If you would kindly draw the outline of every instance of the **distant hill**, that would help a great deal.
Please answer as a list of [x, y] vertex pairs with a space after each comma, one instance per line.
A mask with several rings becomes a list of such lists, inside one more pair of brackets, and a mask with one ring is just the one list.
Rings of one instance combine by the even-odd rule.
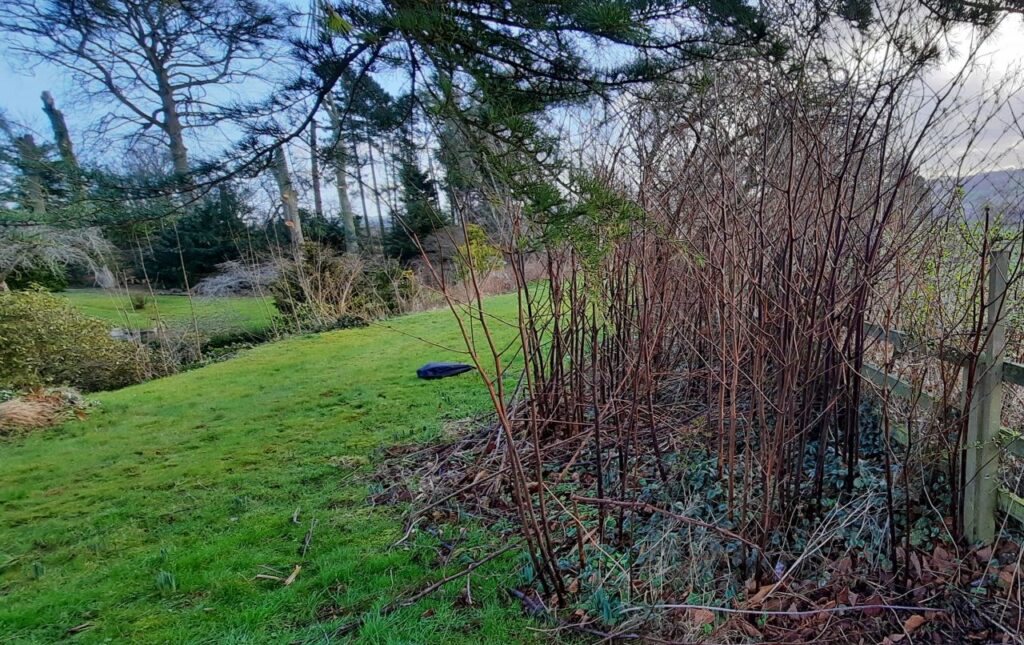
[[1020, 219], [1024, 211], [1024, 169], [1005, 169], [975, 174], [962, 179], [960, 183], [965, 191], [964, 206], [968, 218], [979, 218], [983, 216], [985, 206], [991, 207], [993, 216], [1001, 213], [1013, 219]]

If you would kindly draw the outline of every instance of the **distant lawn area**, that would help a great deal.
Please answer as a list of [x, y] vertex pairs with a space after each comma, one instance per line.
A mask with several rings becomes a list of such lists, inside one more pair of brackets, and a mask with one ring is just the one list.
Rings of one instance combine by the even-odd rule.
[[[402, 508], [369, 505], [365, 500], [372, 490], [367, 477], [384, 446], [436, 437], [446, 423], [487, 410], [487, 394], [475, 373], [436, 381], [417, 380], [414, 369], [430, 360], [464, 360], [465, 356], [429, 345], [425, 340], [458, 349], [462, 342], [449, 311], [436, 311], [402, 317], [374, 326], [295, 338], [250, 349], [235, 359], [96, 397], [100, 405], [86, 419], [24, 437], [0, 439], [0, 641], [27, 642], [237, 643], [340, 642], [396, 643], [521, 642], [535, 639], [531, 624], [504, 590], [517, 582], [516, 554], [509, 553], [472, 573], [472, 606], [461, 606], [466, 579], [457, 580], [420, 602], [383, 618], [375, 612], [389, 601], [412, 594], [493, 549], [473, 525], [445, 567], [437, 559], [435, 537], [417, 532], [403, 547], [392, 546], [402, 535]], [[507, 320], [514, 320], [515, 296], [492, 298], [490, 311]], [[68, 296], [82, 307], [102, 311], [103, 294], [72, 292]], [[332, 639], [332, 630], [361, 616], [367, 620], [353, 635]], [[302, 567], [291, 586], [256, 575], [287, 577], [298, 564]], [[497, 324], [498, 339], [511, 343], [515, 329]], [[307, 554], [300, 553], [313, 519], [317, 521]]]
[[147, 329], [155, 327], [160, 320], [169, 327], [180, 328], [192, 325], [194, 317], [200, 328], [210, 336], [228, 335], [239, 332], [257, 333], [269, 328], [275, 310], [272, 299], [268, 297], [195, 297], [191, 299], [183, 295], [151, 295], [145, 292], [137, 292], [139, 296], [145, 296], [145, 307], [140, 310], [134, 309], [129, 294], [122, 290], [82, 289], [72, 289], [58, 294], [66, 297], [79, 309], [88, 315], [108, 321], [113, 327], [136, 329]]

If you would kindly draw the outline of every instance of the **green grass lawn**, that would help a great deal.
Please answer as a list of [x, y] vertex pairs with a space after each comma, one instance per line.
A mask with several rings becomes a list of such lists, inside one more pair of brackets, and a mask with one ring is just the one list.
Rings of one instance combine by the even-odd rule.
[[181, 295], [151, 295], [146, 292], [146, 307], [141, 310], [134, 310], [129, 296], [125, 291], [93, 289], [72, 289], [59, 294], [67, 298], [79, 309], [86, 314], [106, 321], [116, 328], [147, 329], [155, 327], [161, 321], [170, 327], [183, 328], [192, 326], [194, 316], [201, 330], [212, 336], [226, 335], [238, 332], [261, 332], [271, 325], [271, 319], [275, 311], [272, 299], [267, 297], [225, 297], [209, 298], [195, 297], [190, 301], [188, 297]]
[[[531, 639], [527, 620], [503, 592], [515, 579], [515, 556], [511, 553], [471, 574], [473, 607], [457, 607], [463, 578], [415, 605], [383, 618], [374, 612], [389, 600], [407, 595], [489, 551], [474, 529], [445, 569], [438, 566], [429, 538], [420, 535], [407, 547], [392, 547], [401, 534], [401, 509], [367, 505], [369, 465], [379, 447], [434, 437], [446, 423], [487, 409], [486, 393], [475, 373], [437, 381], [417, 380], [414, 369], [427, 360], [459, 360], [460, 355], [433, 347], [415, 337], [457, 348], [462, 342], [447, 310], [400, 317], [382, 325], [290, 339], [249, 350], [236, 359], [96, 397], [100, 405], [86, 420], [0, 443], [0, 641], [51, 642], [64, 638], [69, 627], [91, 625], [70, 638], [79, 642], [244, 643], [325, 642], [332, 629], [360, 615], [369, 619], [353, 637], [362, 642], [518, 642]], [[493, 298], [491, 311], [510, 320], [514, 315], [515, 297]], [[254, 578], [258, 573], [287, 576], [298, 563], [303, 568], [292, 586]], [[312, 518], [319, 520], [308, 554], [299, 553]], [[161, 571], [173, 574], [176, 590], [156, 584]], [[508, 326], [499, 333], [508, 342], [514, 334]], [[298, 507], [300, 524], [291, 522]]]

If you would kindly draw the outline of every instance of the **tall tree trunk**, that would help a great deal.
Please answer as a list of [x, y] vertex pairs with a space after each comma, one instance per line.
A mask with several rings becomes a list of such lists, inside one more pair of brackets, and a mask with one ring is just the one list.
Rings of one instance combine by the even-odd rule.
[[443, 190], [439, 181], [436, 169], [434, 163], [434, 155], [430, 147], [430, 141], [428, 135], [424, 134], [424, 144], [428, 163], [427, 174], [432, 183], [439, 210], [442, 203]]
[[43, 110], [49, 120], [60, 155], [66, 166], [77, 175], [79, 168], [77, 159], [63, 113], [56, 108], [54, 99], [49, 91], [43, 91], [41, 97], [43, 104]]
[[76, 200], [81, 201], [85, 196], [85, 187], [82, 179], [81, 170], [73, 146], [63, 113], [55, 105], [55, 101], [50, 91], [43, 91], [41, 97], [44, 112], [49, 120], [56, 144]]
[[179, 181], [186, 182], [189, 172], [188, 150], [184, 142], [183, 128], [178, 111], [178, 106], [175, 101], [173, 89], [166, 70], [158, 66], [156, 70], [158, 91], [164, 116], [162, 128], [167, 136], [174, 171]]
[[[55, 101], [50, 91], [44, 91], [41, 95], [44, 112], [48, 117], [57, 147], [70, 181], [76, 200], [82, 202], [86, 197], [86, 192], [79, 164], [73, 146], [69, 131], [63, 114], [55, 105]], [[116, 287], [116, 282], [113, 271], [104, 263], [100, 265], [94, 273], [95, 277], [95, 282], [100, 288], [109, 289]]]
[[326, 104], [334, 133], [333, 150], [335, 179], [337, 188], [340, 208], [346, 239], [346, 250], [351, 253], [358, 253], [359, 246], [351, 204], [348, 193], [346, 170], [347, 162], [347, 153], [343, 138], [341, 116], [330, 94], [326, 98]]
[[354, 143], [352, 148], [357, 172], [357, 180], [362, 211], [362, 222], [366, 235], [366, 240], [372, 240], [372, 235], [369, 222], [369, 218], [365, 193], [365, 187], [363, 179], [363, 165], [358, 153], [358, 146]]
[[279, 189], [283, 208], [285, 221], [293, 247], [297, 250], [303, 244], [304, 240], [298, 208], [298, 196], [293, 184], [285, 151], [283, 145], [274, 150], [273, 168], [274, 176]]
[[317, 124], [315, 119], [311, 119], [309, 129], [309, 139], [311, 162], [311, 177], [314, 202], [314, 212], [318, 219], [323, 219], [324, 215], [320, 181], [319, 152], [317, 142]]
[[381, 250], [383, 255], [385, 228], [381, 205], [381, 199], [375, 166], [375, 160], [373, 152], [374, 147], [368, 132], [367, 131], [368, 153], [371, 176], [371, 183], [378, 222], [378, 231]]
[[394, 168], [394, 158], [395, 152], [394, 145], [392, 144], [384, 151], [383, 158], [385, 178], [385, 189], [388, 197], [389, 205], [388, 203], [389, 212], [388, 223], [391, 230], [395, 230], [394, 211], [398, 206], [399, 195], [398, 182], [398, 178]]

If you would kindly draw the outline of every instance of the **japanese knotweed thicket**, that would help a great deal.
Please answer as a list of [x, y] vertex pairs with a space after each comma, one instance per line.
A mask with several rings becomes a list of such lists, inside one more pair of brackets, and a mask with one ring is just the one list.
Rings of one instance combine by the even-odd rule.
[[[623, 98], [602, 137], [572, 132], [591, 156], [587, 170], [576, 173], [570, 196], [554, 214], [538, 218], [514, 198], [494, 192], [491, 201], [510, 221], [503, 246], [513, 271], [542, 239], [551, 282], [542, 290], [519, 280], [523, 376], [517, 389], [505, 383], [506, 349], [490, 341], [488, 318], [476, 308], [458, 309], [472, 356], [487, 380], [498, 415], [500, 438], [486, 445], [502, 458], [532, 560], [531, 571], [549, 593], [565, 595], [566, 551], [585, 569], [588, 557], [609, 557], [606, 550], [635, 545], [627, 564], [631, 581], [650, 554], [641, 547], [652, 515], [697, 523], [736, 547], [719, 554], [755, 579], [794, 557], [816, 533], [835, 534], [855, 515], [878, 529], [873, 542], [891, 565], [922, 511], [927, 475], [920, 463], [893, 467], [911, 456], [892, 441], [888, 415], [880, 425], [868, 408], [871, 393], [861, 376], [867, 356], [879, 346], [864, 325], [911, 319], [921, 298], [919, 275], [959, 213], [950, 183], [929, 178], [963, 171], [972, 127], [999, 102], [974, 102], [959, 92], [975, 51], [968, 52], [963, 70], [940, 88], [928, 80], [943, 32], [913, 17], [908, 3], [875, 28], [857, 32], [838, 26], [799, 41], [790, 59], [710, 63], [678, 82]], [[952, 494], [931, 520], [941, 525], [944, 510], [958, 519], [963, 443], [960, 419], [940, 407], [928, 425], [934, 436], [959, 437], [941, 453]], [[877, 464], [878, 493], [854, 511], [834, 512], [863, 490], [865, 457]], [[695, 486], [691, 475], [702, 454], [715, 464], [704, 489]], [[697, 521], [671, 509], [701, 507]], [[962, 319], [969, 322], [980, 293], [975, 291]], [[632, 590], [658, 586], [649, 579]], [[984, 266], [973, 282], [984, 282]]]

